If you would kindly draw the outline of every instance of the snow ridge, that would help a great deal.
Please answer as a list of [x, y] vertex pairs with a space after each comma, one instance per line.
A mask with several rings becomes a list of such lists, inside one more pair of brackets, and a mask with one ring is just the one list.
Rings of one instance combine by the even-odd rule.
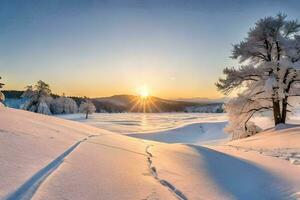
[[63, 162], [65, 158], [83, 142], [85, 142], [88, 138], [96, 136], [100, 136], [98, 135], [91, 135], [89, 136], [84, 138], [73, 145], [55, 159], [50, 163], [35, 174], [29, 179], [20, 186], [17, 190], [10, 194], [5, 198], [3, 199], [8, 200], [17, 200], [15, 199], [22, 200], [30, 200], [33, 196], [39, 187], [47, 177], [57, 169]]
[[147, 145], [145, 151], [148, 156], [147, 155], [148, 166], [150, 170], [153, 177], [162, 185], [166, 187], [180, 200], [188, 200], [188, 198], [179, 190], [176, 187], [166, 180], [159, 178], [157, 172], [156, 168], [153, 164], [152, 159], [153, 156], [149, 149], [154, 145]]

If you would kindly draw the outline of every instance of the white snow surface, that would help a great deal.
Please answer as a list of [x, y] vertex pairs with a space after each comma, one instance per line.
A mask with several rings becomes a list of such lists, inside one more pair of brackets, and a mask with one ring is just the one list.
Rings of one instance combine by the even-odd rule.
[[[145, 199], [149, 200], [160, 199], [213, 199], [295, 199], [300, 198], [300, 166], [283, 159], [236, 147], [259, 149], [263, 147], [269, 150], [277, 148], [288, 148], [299, 149], [300, 140], [298, 127], [278, 131], [274, 130], [260, 134], [259, 138], [249, 138], [233, 142], [216, 145], [200, 145], [194, 142], [190, 144], [173, 144], [130, 137], [80, 123], [24, 111], [7, 108], [0, 108], [0, 199], [86, 199], [121, 200]], [[179, 141], [181, 137], [176, 137], [178, 141], [172, 141], [166, 137], [174, 138], [175, 130], [187, 128], [198, 129], [200, 121], [196, 123], [181, 125], [177, 128], [169, 129], [156, 133], [150, 131], [142, 132], [141, 135], [148, 135], [152, 133], [158, 139], [157, 135], [166, 134], [163, 138], [165, 142], [188, 143], [188, 141]], [[209, 122], [204, 120], [201, 125], [208, 130], [216, 131], [223, 126], [220, 119], [214, 120], [218, 125], [214, 126], [212, 118]], [[167, 134], [163, 131], [172, 131]]]
[[143, 139], [151, 140], [168, 143], [175, 143], [198, 144], [196, 145], [205, 144], [210, 144], [222, 142], [229, 140], [230, 136], [226, 133], [223, 132], [223, 128], [225, 127], [227, 122], [204, 122], [200, 123], [197, 123], [186, 125], [185, 126], [168, 130], [149, 133], [142, 133], [132, 134], [128, 135], [131, 136]]

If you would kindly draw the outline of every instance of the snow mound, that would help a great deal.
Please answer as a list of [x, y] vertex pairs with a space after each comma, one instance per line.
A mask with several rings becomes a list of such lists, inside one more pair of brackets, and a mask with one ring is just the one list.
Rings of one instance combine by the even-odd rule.
[[227, 123], [227, 122], [205, 122], [203, 123], [197, 123], [186, 125], [182, 127], [177, 128], [164, 131], [148, 133], [130, 134], [128, 135], [130, 136], [150, 140], [159, 141], [157, 142], [173, 143], [200, 144], [210, 144], [228, 140], [230, 136], [226, 132], [225, 134], [223, 130]]
[[291, 164], [300, 165], [300, 126], [293, 124], [279, 124], [274, 128], [264, 132], [258, 134], [251, 137], [239, 140], [235, 140], [226, 144], [239, 150], [248, 151], [254, 151], [264, 155], [275, 157], [289, 161]]

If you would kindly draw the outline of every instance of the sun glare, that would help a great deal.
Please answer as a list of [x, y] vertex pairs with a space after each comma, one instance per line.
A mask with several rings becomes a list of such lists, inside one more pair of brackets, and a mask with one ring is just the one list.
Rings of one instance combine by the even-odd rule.
[[149, 92], [147, 88], [148, 87], [143, 86], [142, 88], [141, 86], [139, 93], [141, 98], [145, 99], [148, 98], [149, 94]]

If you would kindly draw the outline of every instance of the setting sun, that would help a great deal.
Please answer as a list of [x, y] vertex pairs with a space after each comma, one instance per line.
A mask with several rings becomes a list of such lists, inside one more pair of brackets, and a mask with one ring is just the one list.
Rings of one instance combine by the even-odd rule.
[[147, 87], [146, 86], [142, 86], [139, 91], [139, 94], [141, 98], [146, 99], [149, 95], [149, 91]]

